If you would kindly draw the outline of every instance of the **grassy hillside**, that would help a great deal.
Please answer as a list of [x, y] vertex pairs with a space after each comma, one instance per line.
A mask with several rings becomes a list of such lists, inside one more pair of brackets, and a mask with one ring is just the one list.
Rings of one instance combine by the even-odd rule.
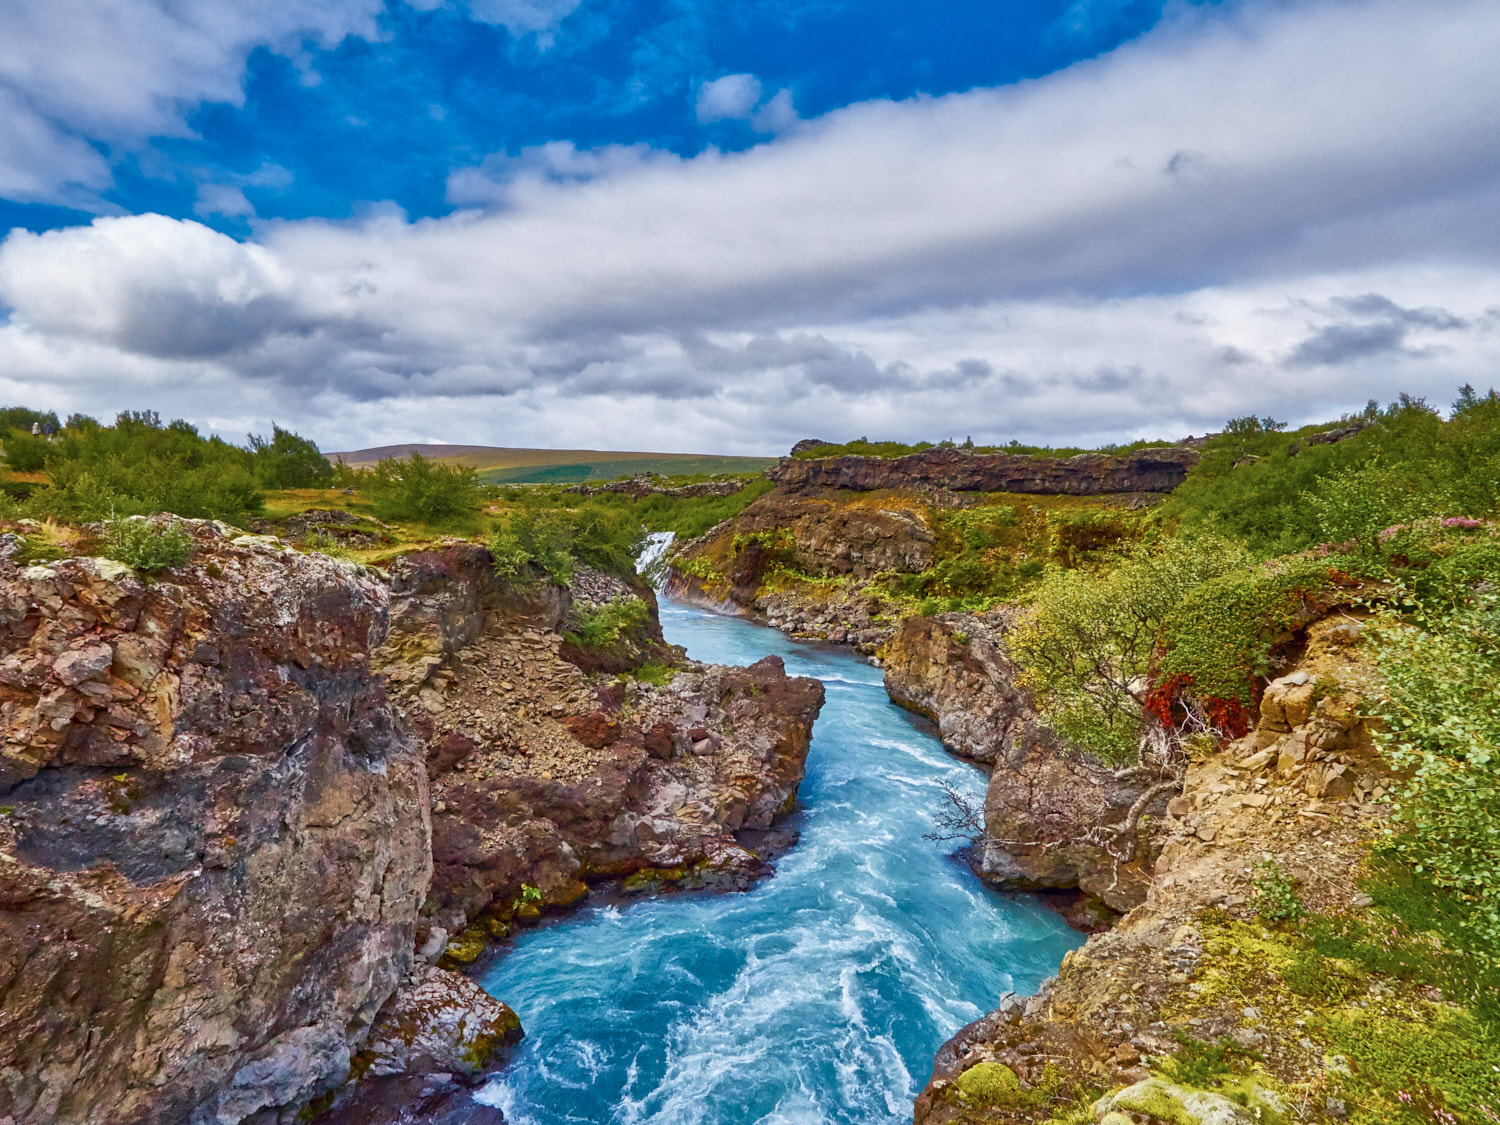
[[610, 480], [622, 476], [648, 472], [668, 476], [760, 472], [774, 463], [774, 458], [618, 451], [535, 449], [435, 444], [403, 444], [329, 454], [353, 467], [371, 467], [384, 458], [404, 458], [414, 451], [439, 461], [459, 463], [477, 470], [482, 484], [556, 483], [569, 484], [590, 480]]

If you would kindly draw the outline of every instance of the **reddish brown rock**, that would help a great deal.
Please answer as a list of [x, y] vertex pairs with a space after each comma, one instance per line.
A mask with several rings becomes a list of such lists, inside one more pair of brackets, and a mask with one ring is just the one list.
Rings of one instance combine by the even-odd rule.
[[267, 1109], [294, 1108], [345, 1079], [352, 1051], [410, 963], [416, 917], [429, 877], [426, 780], [418, 750], [400, 728], [369, 660], [387, 625], [387, 589], [375, 576], [325, 557], [296, 555], [257, 539], [231, 543], [212, 524], [188, 524], [198, 548], [189, 565], [144, 581], [118, 562], [77, 558], [22, 570], [0, 563], [0, 880], [0, 1120], [26, 1123], [235, 1122]]
[[550, 586], [510, 592], [495, 581], [484, 549], [466, 545], [404, 559], [393, 567], [393, 629], [382, 655], [411, 728], [426, 744], [433, 787], [433, 876], [422, 933], [457, 934], [481, 915], [504, 921], [537, 915], [539, 906], [522, 898], [523, 887], [537, 888], [544, 908], [576, 902], [584, 879], [628, 876], [643, 868], [673, 869], [675, 886], [741, 886], [767, 869], [756, 853], [737, 842], [736, 832], [764, 830], [792, 805], [823, 693], [815, 680], [790, 678], [774, 657], [748, 669], [717, 668], [688, 662], [672, 649], [645, 646], [635, 656], [665, 654], [677, 665], [668, 686], [614, 678], [578, 657], [563, 636], [577, 597], [640, 596], [634, 586], [593, 574], [570, 590]]
[[898, 458], [879, 458], [848, 455], [821, 459], [782, 458], [767, 474], [786, 494], [815, 489], [840, 489], [862, 491], [927, 487], [959, 491], [1004, 492], [1061, 495], [1167, 492], [1180, 485], [1201, 454], [1190, 448], [1170, 447], [1141, 450], [1119, 457], [1085, 453], [1065, 459], [1002, 453], [973, 453], [954, 448], [935, 448]]

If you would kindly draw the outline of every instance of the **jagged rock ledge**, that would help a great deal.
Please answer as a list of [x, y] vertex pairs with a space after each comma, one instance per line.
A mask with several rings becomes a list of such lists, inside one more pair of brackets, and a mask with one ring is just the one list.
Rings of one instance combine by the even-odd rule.
[[838, 489], [860, 491], [929, 487], [961, 492], [976, 491], [1068, 495], [1168, 492], [1180, 484], [1202, 455], [1195, 449], [1175, 446], [1140, 450], [1121, 456], [1081, 454], [1063, 459], [1004, 453], [975, 453], [956, 448], [938, 447], [900, 457], [886, 458], [846, 455], [818, 459], [782, 458], [767, 474], [786, 494], [815, 489]]
[[[1153, 825], [1167, 812], [1168, 794], [1159, 795], [1136, 807], [1152, 786], [1150, 780], [1117, 776], [1117, 771], [1059, 740], [1038, 715], [1005, 648], [1004, 637], [1015, 611], [1004, 607], [986, 614], [907, 618], [884, 648], [885, 688], [894, 702], [933, 718], [948, 749], [985, 767], [990, 776], [981, 817], [989, 838], [980, 852], [979, 875], [998, 888], [1018, 890], [1079, 890], [1087, 897], [1074, 916], [1088, 928], [1144, 902], [1159, 844]], [[1133, 832], [1129, 845], [1114, 838], [1133, 811], [1155, 819]]]
[[[1269, 858], [1293, 881], [1309, 910], [1359, 910], [1371, 906], [1355, 879], [1385, 814], [1377, 799], [1391, 782], [1358, 706], [1371, 674], [1356, 648], [1361, 624], [1346, 611], [1309, 621], [1298, 632], [1294, 666], [1265, 689], [1256, 730], [1211, 755], [1189, 762], [1181, 795], [1170, 801], [1130, 885], [1135, 904], [1112, 926], [1066, 957], [1059, 973], [1032, 998], [1004, 997], [996, 1011], [959, 1031], [938, 1053], [931, 1080], [915, 1102], [915, 1125], [1019, 1125], [1036, 1119], [1036, 1089], [1047, 1088], [1046, 1104], [1059, 1107], [1086, 1093], [1086, 1104], [1057, 1115], [1071, 1124], [1119, 1125], [1126, 1120], [1212, 1121], [1235, 1125], [1290, 1119], [1289, 1088], [1323, 1089], [1341, 1064], [1307, 1038], [1301, 995], [1292, 1004], [1243, 994], [1247, 965], [1259, 971], [1273, 951], [1246, 952], [1244, 923], [1252, 920], [1257, 866]], [[970, 656], [954, 629], [979, 634], [982, 628], [971, 618], [909, 623], [911, 655], [896, 665], [902, 692], [940, 717], [963, 700], [947, 691], [999, 667], [997, 651]], [[1153, 1075], [1145, 1063], [1177, 1051], [1182, 1035], [1211, 1043], [1227, 1040], [1257, 1055], [1256, 1073], [1229, 1092], [1196, 1089]], [[981, 686], [966, 714], [970, 733], [955, 738], [959, 750], [997, 736], [1005, 746], [1016, 723], [992, 733], [985, 710], [1004, 696]], [[1347, 1112], [1342, 1100], [1303, 1102], [1308, 1120], [1341, 1120]], [[1035, 806], [1039, 828], [1053, 798], [1046, 794]], [[1001, 753], [991, 778], [1008, 788]]]
[[0, 562], [0, 1065], [0, 1118], [20, 1124], [271, 1121], [342, 1082], [360, 1041], [410, 965], [418, 915], [429, 882], [427, 783], [419, 749], [403, 729], [369, 660], [387, 627], [387, 591], [377, 576], [323, 556], [297, 554], [220, 526], [189, 522], [198, 550], [188, 566], [146, 581], [122, 564], [86, 557], [24, 568]]
[[[540, 583], [518, 593], [497, 584], [485, 549], [465, 543], [398, 561], [386, 576], [216, 524], [179, 520], [196, 541], [191, 561], [147, 579], [110, 560], [77, 558], [24, 569], [0, 559], [0, 1121], [124, 1125], [160, 1121], [265, 1125], [302, 1118], [361, 1125], [499, 1120], [467, 1091], [520, 1034], [514, 1014], [453, 971], [476, 958], [488, 938], [578, 900], [591, 878], [620, 877], [636, 892], [668, 886], [743, 886], [765, 871], [766, 829], [793, 806], [823, 685], [789, 676], [774, 658], [745, 670], [696, 665], [664, 645], [654, 613], [597, 651], [563, 638], [579, 617], [574, 592]], [[583, 603], [652, 596], [606, 575], [582, 574], [575, 591]], [[650, 659], [677, 665], [646, 680], [610, 675]]]

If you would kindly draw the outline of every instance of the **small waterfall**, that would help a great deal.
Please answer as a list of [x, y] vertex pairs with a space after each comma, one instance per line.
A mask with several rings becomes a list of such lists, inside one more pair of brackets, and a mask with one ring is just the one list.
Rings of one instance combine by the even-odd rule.
[[668, 575], [667, 555], [675, 541], [675, 532], [671, 531], [649, 533], [646, 542], [636, 560], [636, 570], [653, 589], [660, 590], [665, 583]]

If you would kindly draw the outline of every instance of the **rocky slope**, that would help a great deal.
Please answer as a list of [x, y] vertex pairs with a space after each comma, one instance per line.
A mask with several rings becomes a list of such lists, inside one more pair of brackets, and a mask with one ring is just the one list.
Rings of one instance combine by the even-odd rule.
[[[441, 552], [407, 556], [393, 567], [393, 631], [381, 657], [411, 727], [424, 747], [432, 786], [434, 875], [419, 937], [425, 955], [461, 962], [479, 955], [486, 935], [503, 935], [509, 925], [535, 919], [543, 909], [567, 907], [588, 892], [588, 880], [626, 877], [628, 889], [650, 890], [665, 884], [739, 886], [768, 869], [758, 852], [765, 832], [793, 805], [823, 689], [818, 681], [788, 677], [775, 657], [744, 670], [698, 665], [660, 647], [658, 626], [640, 638], [640, 653], [671, 656], [677, 670], [659, 669], [654, 682], [590, 671], [595, 656], [564, 637], [578, 610], [569, 591], [544, 584], [516, 594], [496, 581], [483, 547], [456, 544]], [[603, 575], [574, 585], [599, 597], [653, 597], [647, 588], [611, 588]]]
[[23, 569], [0, 562], [0, 724], [0, 1120], [22, 1123], [231, 1122], [274, 1119], [340, 1082], [372, 1021], [407, 969], [430, 871], [426, 778], [419, 751], [399, 723], [369, 658], [388, 627], [386, 586], [350, 564], [287, 552], [269, 541], [197, 522], [195, 557], [185, 568], [147, 580], [118, 563], [84, 557]]
[[[1005, 650], [1004, 637], [1012, 611], [1003, 609], [986, 614], [907, 618], [883, 649], [887, 693], [895, 702], [934, 718], [949, 749], [986, 767], [991, 772], [982, 814], [986, 840], [980, 872], [985, 881], [1007, 889], [1076, 889], [1115, 912], [1124, 912], [1144, 901], [1160, 842], [1157, 828], [1169, 800], [1168, 793], [1151, 794], [1154, 779], [1126, 775], [1063, 744], [1037, 715], [1026, 692], [1016, 684], [1017, 670]], [[1132, 812], [1146, 824], [1127, 833], [1123, 831]]]
[[775, 491], [757, 499], [733, 520], [721, 524], [696, 541], [682, 545], [674, 556], [666, 593], [675, 599], [719, 610], [748, 610], [790, 635], [847, 643], [869, 654], [890, 635], [890, 626], [879, 619], [887, 608], [881, 598], [864, 590], [862, 583], [880, 572], [917, 573], [932, 566], [934, 537], [927, 505], [911, 495], [877, 494], [860, 503], [825, 497], [791, 496]]
[[[1388, 781], [1357, 703], [1369, 674], [1357, 651], [1359, 622], [1340, 614], [1312, 623], [1298, 667], [1267, 688], [1254, 732], [1189, 765], [1183, 794], [1171, 802], [1154, 863], [1146, 870], [1145, 898], [1116, 925], [1067, 957], [1058, 976], [1031, 999], [1005, 997], [997, 1011], [964, 1029], [940, 1051], [931, 1081], [916, 1103], [917, 1125], [1038, 1121], [1247, 1125], [1270, 1120], [1341, 1121], [1351, 1108], [1341, 1092], [1352, 1071], [1333, 1037], [1341, 1019], [1361, 1020], [1388, 1008], [1405, 1020], [1441, 1010], [1443, 997], [1393, 981], [1332, 986], [1353, 970], [1299, 951], [1295, 934], [1267, 929], [1255, 906], [1276, 871], [1309, 910], [1356, 916], [1372, 904], [1354, 882], [1384, 813], [1373, 801]], [[1213, 1090], [1162, 1076], [1166, 1062], [1192, 1042], [1226, 1042], [1257, 1062]], [[1322, 966], [1299, 976], [1298, 965]]]
[[[218, 525], [177, 520], [195, 539], [191, 561], [148, 578], [108, 559], [78, 558], [26, 568], [0, 561], [0, 1122], [237, 1124], [316, 1119], [337, 1125], [499, 1121], [467, 1093], [521, 1033], [515, 1015], [458, 973], [494, 936], [586, 894], [588, 878], [625, 877], [628, 891], [680, 886], [742, 886], [766, 870], [774, 820], [793, 806], [823, 686], [788, 676], [774, 658], [744, 670], [695, 665], [663, 643], [650, 590], [582, 569], [568, 589], [540, 581], [516, 592], [497, 583], [486, 550], [464, 542], [397, 560], [387, 576]], [[607, 607], [620, 611], [615, 629], [583, 629]]]
[[971, 491], [1076, 495], [1166, 492], [1180, 484], [1201, 456], [1196, 450], [1184, 447], [1145, 449], [1117, 457], [1086, 453], [1063, 459], [1004, 453], [975, 453], [956, 448], [938, 447], [901, 457], [885, 458], [846, 455], [817, 459], [783, 458], [767, 473], [785, 493], [794, 494], [813, 489], [861, 490], [935, 488], [961, 492]]

